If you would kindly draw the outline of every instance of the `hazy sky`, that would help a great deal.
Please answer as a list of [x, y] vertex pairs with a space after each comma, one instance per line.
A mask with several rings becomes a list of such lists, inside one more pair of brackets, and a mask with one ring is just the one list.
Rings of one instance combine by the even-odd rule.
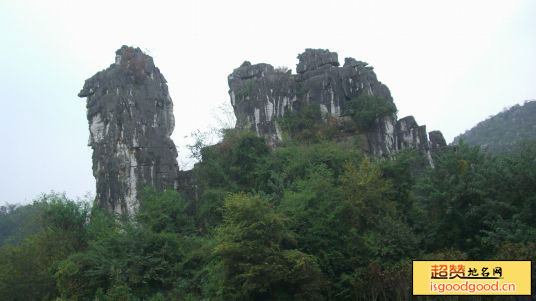
[[0, 34], [2, 45], [0, 52], [0, 203], [28, 203], [38, 194], [52, 190], [65, 192], [73, 198], [95, 190], [91, 167], [91, 150], [87, 145], [89, 133], [84, 99], [76, 97], [86, 79], [113, 63], [116, 50], [123, 44], [140, 47], [149, 53], [166, 78], [175, 107], [176, 128], [172, 137], [180, 149], [180, 164], [187, 162], [184, 136], [195, 130], [215, 126], [215, 108], [223, 102], [229, 102], [227, 76], [246, 59], [254, 63], [266, 62], [276, 66], [287, 66], [295, 70], [296, 56], [306, 48], [323, 48], [338, 52], [341, 64], [348, 55], [373, 65], [379, 79], [389, 87], [399, 110], [399, 117], [413, 114], [419, 124], [426, 124], [428, 130], [441, 130], [448, 142], [483, 119], [523, 100], [536, 98], [536, 1], [376, 1], [154, 1], [4, 1], [0, 2]]

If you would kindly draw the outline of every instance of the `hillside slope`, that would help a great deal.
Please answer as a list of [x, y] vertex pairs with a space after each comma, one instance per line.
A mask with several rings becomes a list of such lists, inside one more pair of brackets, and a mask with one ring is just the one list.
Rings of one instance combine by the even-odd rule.
[[473, 128], [454, 138], [452, 144], [457, 145], [463, 140], [464, 143], [472, 145], [481, 145], [493, 153], [501, 153], [515, 151], [523, 141], [532, 140], [536, 140], [536, 100], [527, 101], [522, 105], [516, 105], [479, 123]]

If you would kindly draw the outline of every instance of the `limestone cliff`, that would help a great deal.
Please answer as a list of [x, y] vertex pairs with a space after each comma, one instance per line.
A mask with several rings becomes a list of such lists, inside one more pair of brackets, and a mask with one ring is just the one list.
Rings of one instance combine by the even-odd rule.
[[178, 170], [176, 148], [170, 137], [174, 129], [173, 103], [169, 95], [165, 78], [155, 66], [151, 57], [143, 53], [140, 49], [124, 46], [116, 52], [115, 62], [105, 70], [99, 72], [86, 81], [78, 96], [87, 98], [87, 116], [90, 131], [89, 144], [93, 150], [93, 173], [96, 179], [96, 205], [121, 214], [133, 214], [138, 206], [138, 196], [143, 187], [148, 185], [160, 190], [169, 187], [176, 187]]
[[[264, 136], [271, 145], [275, 145], [282, 140], [281, 128], [277, 121], [288, 112], [295, 110], [301, 104], [318, 105], [323, 115], [339, 120], [344, 120], [344, 103], [363, 95], [375, 96], [393, 102], [389, 89], [378, 80], [372, 67], [366, 63], [350, 58], [345, 59], [344, 65], [340, 67], [337, 53], [319, 49], [306, 49], [304, 53], [298, 55], [297, 75], [286, 70], [276, 69], [268, 64], [252, 64], [247, 61], [233, 71], [228, 77], [230, 99], [237, 119], [236, 127], [255, 131], [258, 136]], [[388, 156], [404, 148], [415, 148], [423, 150], [429, 155], [430, 148], [445, 144], [440, 132], [434, 132], [435, 144], [430, 144], [425, 126], [419, 126], [413, 117], [409, 116], [398, 120], [395, 113], [378, 119], [370, 130], [353, 135], [364, 135], [366, 139], [366, 150], [372, 154], [380, 156]]]

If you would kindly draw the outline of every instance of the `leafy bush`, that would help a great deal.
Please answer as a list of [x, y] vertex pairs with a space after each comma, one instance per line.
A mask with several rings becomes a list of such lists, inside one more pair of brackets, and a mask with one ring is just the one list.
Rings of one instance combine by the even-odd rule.
[[297, 107], [292, 111], [286, 112], [284, 117], [278, 118], [278, 124], [280, 124], [283, 132], [288, 133], [290, 137], [302, 143], [317, 143], [321, 141], [331, 139], [335, 133], [335, 126], [327, 122], [323, 122], [322, 118], [322, 114], [318, 105], [310, 104], [304, 104], [295, 106]]
[[246, 98], [251, 96], [255, 87], [255, 80], [253, 79], [248, 79], [244, 81], [242, 86], [238, 89], [236, 97], [237, 97], [237, 101], [241, 101], [245, 99]]
[[351, 99], [345, 103], [343, 109], [343, 114], [346, 116], [350, 116], [359, 128], [364, 131], [371, 129], [378, 119], [396, 114], [397, 109], [394, 103], [387, 99], [379, 97], [366, 95], [364, 95]]
[[223, 281], [224, 289], [221, 296], [226, 300], [256, 300], [265, 299], [288, 300], [319, 300], [323, 299], [321, 294], [323, 279], [315, 257], [290, 248], [294, 243], [293, 235], [286, 227], [287, 221], [285, 216], [275, 210], [268, 202], [257, 196], [250, 196], [243, 194], [235, 194], [226, 198], [224, 208], [224, 222], [217, 230], [216, 238], [218, 242], [215, 249], [216, 255], [221, 258], [223, 269]]
[[188, 204], [180, 195], [177, 191], [170, 190], [166, 190], [162, 192], [157, 192], [153, 189], [148, 189], [144, 192], [143, 201], [136, 217], [139, 222], [143, 224], [152, 231], [158, 233], [179, 233], [185, 235], [192, 234], [195, 229], [193, 215], [188, 212]]
[[39, 218], [33, 221], [35, 232], [26, 238], [18, 245], [6, 245], [0, 248], [0, 295], [7, 300], [25, 300], [52, 299], [57, 293], [54, 277], [54, 271], [58, 262], [72, 254], [84, 249], [87, 245], [87, 233], [86, 228], [89, 218], [89, 207], [87, 203], [76, 202], [68, 199], [62, 194], [50, 193], [41, 197], [32, 205], [39, 208]]
[[277, 73], [286, 74], [290, 72], [291, 71], [290, 68], [289, 68], [285, 66], [280, 66], [276, 68], [273, 70]]

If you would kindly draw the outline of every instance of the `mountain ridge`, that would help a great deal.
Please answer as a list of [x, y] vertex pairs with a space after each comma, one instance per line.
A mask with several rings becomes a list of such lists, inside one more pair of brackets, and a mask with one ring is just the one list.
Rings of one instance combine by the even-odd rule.
[[505, 109], [501, 112], [477, 123], [474, 127], [455, 137], [451, 145], [457, 145], [462, 142], [471, 145], [478, 145], [492, 153], [507, 153], [516, 151], [521, 143], [528, 140], [536, 140], [536, 100], [526, 100], [522, 105], [517, 104]]

